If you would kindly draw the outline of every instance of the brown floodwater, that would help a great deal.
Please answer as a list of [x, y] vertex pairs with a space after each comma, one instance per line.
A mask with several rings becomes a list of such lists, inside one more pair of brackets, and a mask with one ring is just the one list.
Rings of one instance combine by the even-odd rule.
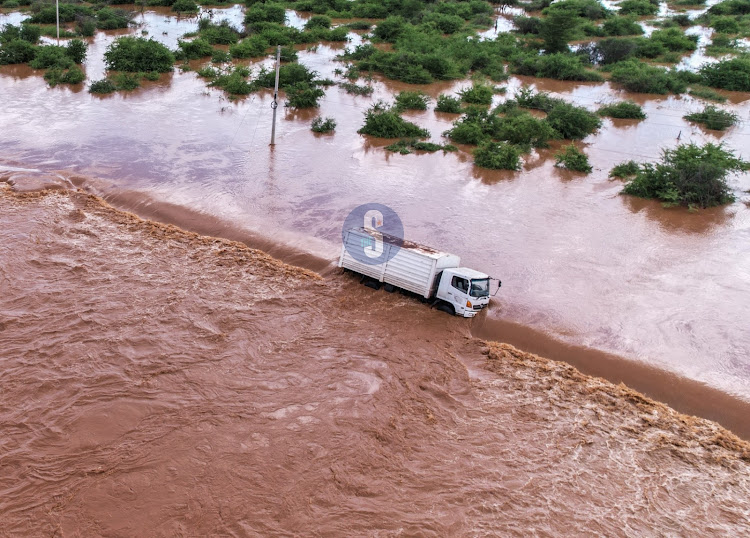
[[[82, 191], [61, 190], [19, 195], [0, 182], [0, 363], [0, 522], [5, 536], [260, 536], [279, 535], [372, 536], [747, 535], [750, 531], [750, 446], [713, 422], [680, 414], [621, 385], [582, 375], [567, 365], [473, 338], [469, 326], [399, 294], [373, 293], [352, 278], [323, 278], [235, 242], [201, 236], [117, 211]], [[30, 187], [56, 183], [55, 176], [36, 174], [29, 183], [16, 173], [14, 183]]]

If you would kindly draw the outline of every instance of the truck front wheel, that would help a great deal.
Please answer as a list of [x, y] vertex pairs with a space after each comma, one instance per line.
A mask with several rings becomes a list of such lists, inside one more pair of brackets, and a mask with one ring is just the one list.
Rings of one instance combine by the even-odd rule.
[[438, 309], [451, 315], [455, 315], [455, 309], [453, 305], [449, 303], [445, 302], [441, 302], [437, 307]]

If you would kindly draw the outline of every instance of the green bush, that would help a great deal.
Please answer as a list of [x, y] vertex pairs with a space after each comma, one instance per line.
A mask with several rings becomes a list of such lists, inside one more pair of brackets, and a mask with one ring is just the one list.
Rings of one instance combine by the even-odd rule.
[[391, 16], [378, 24], [372, 33], [374, 36], [384, 41], [393, 42], [402, 35], [406, 28], [406, 22], [402, 17], [396, 16]]
[[229, 52], [219, 49], [215, 49], [211, 55], [211, 63], [222, 63], [229, 62], [233, 59]]
[[268, 3], [255, 3], [247, 10], [245, 18], [245, 23], [271, 22], [281, 24], [285, 23], [286, 15], [284, 6], [280, 4]]
[[288, 107], [300, 109], [301, 108], [311, 108], [318, 107], [318, 100], [324, 96], [324, 91], [308, 83], [300, 82], [286, 87], [286, 92], [287, 96], [286, 105]]
[[429, 142], [425, 142], [414, 138], [409, 139], [402, 139], [385, 147], [386, 150], [403, 154], [410, 154], [413, 150], [430, 152], [434, 152], [442, 149], [444, 151], [457, 151], [456, 147], [449, 144], [447, 145], [442, 145]]
[[79, 39], [74, 39], [69, 41], [67, 45], [65, 50], [65, 54], [76, 64], [81, 64], [85, 59], [87, 51], [88, 45], [83, 41]]
[[[94, 17], [94, 12], [91, 7], [78, 4], [68, 3], [59, 3], [59, 15], [61, 23], [74, 22], [77, 17], [88, 16]], [[44, 5], [39, 4], [39, 10], [34, 12], [32, 16], [27, 21], [31, 23], [44, 24], [56, 24], [57, 16], [56, 6], [53, 2], [52, 5]]]
[[109, 79], [104, 79], [92, 82], [89, 88], [89, 93], [102, 94], [107, 94], [115, 92], [117, 89], [116, 85]]
[[601, 28], [605, 36], [621, 36], [642, 35], [644, 32], [643, 28], [634, 17], [628, 16], [617, 16], [604, 21]]
[[584, 138], [597, 130], [601, 125], [601, 120], [594, 114], [583, 108], [572, 105], [568, 103], [561, 102], [554, 105], [548, 113], [546, 120], [564, 139], [576, 140]]
[[535, 55], [518, 57], [514, 61], [514, 70], [515, 74], [562, 80], [595, 81], [603, 81], [602, 76], [595, 72], [588, 70], [582, 61], [580, 56], [566, 53], [556, 53], [542, 56]]
[[494, 89], [490, 86], [485, 84], [481, 84], [474, 83], [470, 88], [466, 88], [458, 92], [464, 102], [472, 104], [489, 105], [492, 103], [492, 99], [494, 94]]
[[[308, 84], [312, 84], [317, 76], [316, 72], [310, 70], [302, 64], [292, 63], [293, 64], [282, 65], [279, 70], [279, 87], [285, 89], [295, 84], [303, 83]], [[275, 71], [262, 68], [254, 82], [258, 87], [273, 88], [275, 83]]]
[[714, 15], [745, 15], [750, 14], [750, 4], [745, 0], [726, 0], [714, 5], [708, 9], [708, 13]]
[[66, 47], [54, 45], [43, 45], [36, 48], [36, 55], [29, 65], [35, 69], [46, 69], [56, 67], [62, 69], [66, 69], [73, 66], [75, 62], [67, 53]]
[[737, 114], [719, 109], [712, 105], [705, 106], [703, 111], [690, 114], [683, 116], [686, 120], [704, 124], [708, 129], [719, 130], [724, 130], [737, 123], [738, 119]]
[[609, 174], [609, 177], [614, 177], [624, 179], [634, 176], [639, 172], [640, 168], [638, 163], [632, 160], [624, 163], [619, 164], [612, 168]]
[[358, 85], [353, 83], [347, 82], [342, 82], [337, 84], [347, 92], [347, 93], [355, 95], [361, 95], [365, 96], [370, 95], [375, 91], [371, 86], [362, 85]]
[[403, 119], [395, 108], [386, 106], [383, 102], [378, 102], [368, 109], [365, 115], [365, 125], [358, 131], [359, 133], [384, 138], [402, 138], [407, 137], [422, 138], [426, 138], [430, 136], [429, 131]]
[[116, 74], [113, 78], [113, 81], [118, 90], [131, 91], [140, 87], [140, 74], [136, 73], [121, 72]]
[[559, 138], [560, 135], [547, 120], [536, 118], [527, 112], [516, 109], [508, 113], [505, 117], [501, 118], [499, 123], [495, 128], [492, 134], [493, 138], [506, 141], [512, 144], [528, 148], [533, 147], [547, 147], [549, 140]]
[[701, 68], [699, 72], [705, 85], [717, 88], [736, 91], [750, 91], [750, 55], [729, 59], [713, 64], [704, 64]]
[[577, 17], [586, 18], [593, 20], [603, 19], [609, 16], [610, 12], [597, 0], [558, 0], [542, 10], [543, 14], [549, 16], [554, 13], [562, 11], [573, 14]]
[[747, 170], [750, 164], [739, 159], [730, 151], [724, 149], [723, 145], [708, 144], [701, 146], [692, 144], [678, 145], [675, 149], [663, 151], [661, 162], [656, 164], [642, 164], [634, 178], [626, 184], [623, 193], [640, 197], [660, 200], [667, 205], [683, 205], [703, 208], [732, 202], [734, 198], [725, 178], [729, 172]]
[[36, 44], [41, 36], [41, 29], [39, 26], [22, 23], [21, 26], [17, 26], [10, 24], [3, 25], [2, 29], [0, 29], [0, 45], [19, 39], [27, 42], [31, 44]]
[[686, 84], [676, 73], [635, 60], [626, 60], [615, 65], [612, 70], [612, 80], [621, 84], [626, 90], [639, 93], [665, 94], [670, 92], [677, 93], [683, 93], [686, 88]]
[[229, 51], [233, 58], [248, 58], [264, 56], [271, 44], [262, 35], [253, 35], [237, 43], [230, 46]]
[[689, 94], [695, 97], [706, 99], [722, 103], [726, 102], [727, 98], [714, 90], [707, 88], [699, 87], [695, 87], [690, 89]]
[[709, 24], [715, 31], [728, 34], [736, 34], [740, 32], [740, 26], [739, 22], [735, 17], [727, 16], [717, 16], [715, 17], [710, 17]]
[[512, 20], [517, 30], [514, 30], [520, 34], [528, 34], [537, 35], [540, 33], [541, 23], [541, 19], [537, 17], [517, 16]]
[[74, 66], [69, 69], [65, 70], [58, 67], [54, 67], [46, 71], [43, 78], [49, 83], [50, 87], [54, 87], [59, 84], [79, 84], [85, 80], [85, 75], [79, 67]]
[[168, 72], [172, 70], [176, 58], [167, 47], [152, 39], [147, 40], [143, 38], [126, 36], [117, 39], [110, 45], [104, 55], [105, 63], [108, 70], [131, 72], [146, 72], [150, 71], [163, 72]]
[[179, 40], [177, 44], [182, 54], [178, 53], [179, 59], [197, 59], [210, 56], [213, 54], [214, 50], [210, 43], [202, 38], [198, 38], [191, 41], [185, 41]]
[[316, 117], [311, 124], [311, 131], [318, 133], [330, 133], [334, 131], [336, 126], [336, 122], [333, 118], [327, 117], [324, 119], [321, 117]]
[[623, 101], [601, 107], [598, 111], [598, 115], [609, 117], [623, 119], [634, 119], [643, 120], [647, 117], [641, 106], [631, 101]]
[[453, 123], [453, 127], [443, 134], [453, 141], [457, 143], [478, 145], [496, 137], [497, 132], [500, 128], [502, 121], [497, 115], [481, 107], [473, 106], [467, 108], [464, 115], [458, 120]]
[[331, 18], [324, 15], [315, 15], [308, 20], [305, 25], [305, 28], [309, 30], [311, 29], [318, 28], [329, 29], [331, 26]]
[[661, 43], [664, 49], [676, 52], [687, 52], [695, 50], [697, 46], [698, 36], [693, 35], [689, 36], [684, 34], [682, 30], [678, 28], [666, 28], [666, 29], [654, 31], [651, 35], [649, 40]]
[[283, 62], [296, 62], [298, 59], [298, 54], [296, 50], [291, 46], [287, 46], [281, 48], [280, 55], [280, 60]]
[[216, 77], [209, 85], [213, 87], [218, 87], [230, 94], [235, 95], [246, 95], [252, 92], [254, 88], [247, 80], [248, 73], [247, 68], [237, 67], [229, 73], [222, 74]]
[[[121, 9], [116, 9], [109, 7], [104, 7], [97, 12], [95, 20], [88, 21], [97, 28], [104, 30], [109, 30], [127, 28], [130, 24], [134, 16], [131, 12]], [[80, 22], [79, 28], [83, 29], [86, 33], [81, 34], [86, 35], [90, 31], [89, 35], [93, 35], [93, 30], [90, 26], [84, 27], [86, 20]]]
[[435, 27], [439, 31], [444, 34], [453, 34], [459, 31], [465, 24], [465, 20], [458, 16], [439, 13], [431, 13], [423, 18], [422, 22], [425, 24], [429, 24]]
[[548, 113], [556, 106], [560, 104], [565, 104], [565, 101], [559, 98], [552, 98], [548, 92], [534, 92], [530, 87], [521, 87], [514, 100], [510, 100], [503, 104], [503, 108], [506, 109], [518, 106], [526, 108], [542, 110]]
[[438, 96], [435, 110], [439, 112], [454, 113], [461, 113], [462, 109], [461, 98], [441, 94]]
[[28, 63], [34, 60], [37, 51], [35, 47], [27, 41], [20, 39], [14, 39], [0, 46], [0, 65], [7, 64], [15, 64]]
[[658, 2], [654, 3], [648, 0], [625, 0], [619, 3], [620, 10], [619, 11], [622, 15], [631, 14], [640, 16], [655, 15], [659, 9]]
[[560, 149], [562, 150], [555, 155], [556, 166], [561, 166], [569, 170], [573, 171], [589, 173], [593, 170], [589, 163], [587, 156], [574, 145], [571, 144]]
[[395, 108], [400, 111], [407, 110], [426, 110], [430, 99], [428, 96], [421, 92], [415, 91], [401, 91], [395, 98]]
[[222, 20], [219, 24], [215, 24], [208, 22], [208, 24], [204, 23], [207, 19], [203, 19], [199, 32], [201, 38], [213, 45], [219, 44], [224, 45], [232, 45], [238, 42], [239, 38], [239, 32], [233, 28], [228, 20]]
[[706, 54], [714, 56], [737, 52], [742, 45], [742, 42], [738, 39], [731, 38], [730, 36], [723, 34], [714, 34], [712, 38], [711, 44], [706, 47]]
[[498, 143], [489, 141], [483, 144], [474, 150], [474, 163], [478, 166], [490, 169], [494, 169], [519, 170], [521, 165], [520, 159], [521, 151], [517, 148], [507, 143], [503, 142]]
[[172, 6], [172, 11], [180, 13], [196, 13], [199, 9], [197, 5], [194, 0], [175, 0]]
[[589, 58], [592, 63], [603, 65], [614, 64], [630, 58], [634, 56], [638, 49], [638, 44], [634, 39], [612, 38], [608, 38], [600, 41], [590, 47]]
[[76, 21], [76, 32], [80, 35], [86, 37], [90, 37], [94, 36], [97, 28], [97, 23], [95, 19], [91, 17], [82, 17]]

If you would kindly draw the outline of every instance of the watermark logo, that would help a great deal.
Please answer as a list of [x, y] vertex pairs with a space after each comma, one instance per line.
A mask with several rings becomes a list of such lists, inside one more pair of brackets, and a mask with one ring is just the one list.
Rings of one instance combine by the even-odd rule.
[[[342, 240], [349, 255], [360, 263], [371, 265], [378, 265], [386, 262], [395, 256], [403, 243], [404, 228], [401, 220], [394, 210], [382, 204], [374, 203], [369, 203], [358, 206], [350, 212], [345, 221], [342, 230]], [[346, 232], [363, 228], [367, 230], [367, 234], [358, 233], [350, 235]], [[383, 237], [385, 233], [389, 237]]]

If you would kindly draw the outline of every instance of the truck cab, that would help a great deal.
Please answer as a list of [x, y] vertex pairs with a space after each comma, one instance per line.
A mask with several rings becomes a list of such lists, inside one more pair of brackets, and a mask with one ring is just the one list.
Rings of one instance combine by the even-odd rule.
[[436, 298], [448, 305], [456, 315], [467, 317], [473, 317], [490, 303], [490, 276], [470, 268], [458, 267], [443, 270], [439, 281]]

